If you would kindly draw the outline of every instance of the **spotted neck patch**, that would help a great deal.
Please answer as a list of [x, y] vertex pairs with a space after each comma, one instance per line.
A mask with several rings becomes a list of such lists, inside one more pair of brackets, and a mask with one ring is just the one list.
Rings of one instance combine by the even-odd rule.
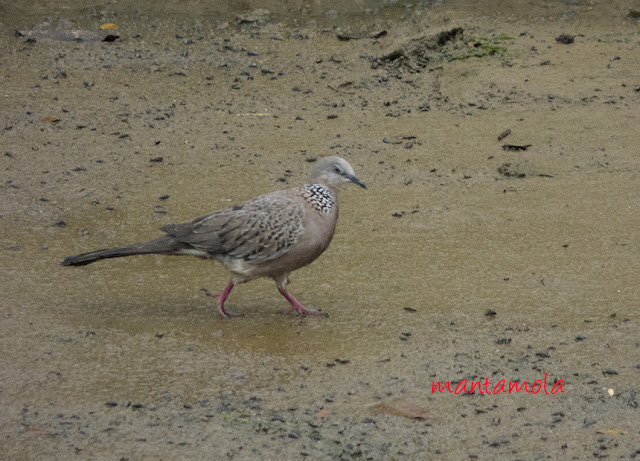
[[303, 186], [303, 198], [318, 211], [322, 213], [330, 213], [335, 203], [334, 199], [330, 191], [324, 186], [317, 184], [312, 184]]

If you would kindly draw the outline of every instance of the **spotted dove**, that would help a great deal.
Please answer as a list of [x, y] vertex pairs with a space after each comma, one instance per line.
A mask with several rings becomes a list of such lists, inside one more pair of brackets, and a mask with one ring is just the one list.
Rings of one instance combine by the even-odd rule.
[[224, 265], [231, 274], [230, 281], [220, 295], [214, 295], [205, 290], [206, 294], [216, 298], [219, 312], [225, 317], [231, 315], [223, 306], [235, 284], [242, 283], [261, 277], [271, 277], [276, 283], [278, 290], [292, 306], [291, 310], [303, 315], [325, 315], [316, 310], [304, 308], [286, 289], [291, 272], [311, 263], [327, 249], [333, 236], [338, 216], [337, 193], [344, 182], [352, 182], [366, 189], [365, 184], [355, 176], [352, 168], [348, 162], [338, 157], [325, 157], [318, 161], [312, 171], [310, 183], [303, 186], [262, 195], [232, 208], [213, 212], [187, 223], [164, 226], [161, 230], [167, 235], [149, 241], [67, 257], [62, 263], [63, 266], [77, 266], [89, 264], [102, 259], [144, 254], [181, 255], [191, 255], [208, 259], [215, 259]]

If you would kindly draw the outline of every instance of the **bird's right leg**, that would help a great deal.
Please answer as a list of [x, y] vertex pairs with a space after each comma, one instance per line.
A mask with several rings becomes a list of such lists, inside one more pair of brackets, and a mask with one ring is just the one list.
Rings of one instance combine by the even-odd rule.
[[233, 280], [230, 280], [224, 290], [219, 294], [214, 294], [203, 288], [202, 291], [204, 291], [207, 296], [211, 297], [216, 298], [217, 302], [217, 306], [220, 313], [223, 317], [239, 316], [243, 314], [238, 314], [227, 312], [224, 307], [224, 304], [234, 286]]
[[301, 315], [306, 315], [329, 316], [327, 314], [315, 309], [309, 309], [305, 308], [287, 291], [286, 287], [289, 282], [289, 273], [285, 273], [278, 276], [274, 278], [278, 289], [280, 293], [291, 305], [291, 311], [295, 312]]

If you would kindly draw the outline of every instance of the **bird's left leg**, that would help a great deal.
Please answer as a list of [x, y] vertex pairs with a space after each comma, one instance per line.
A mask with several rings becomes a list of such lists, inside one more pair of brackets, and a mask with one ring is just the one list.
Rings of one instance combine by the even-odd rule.
[[234, 286], [233, 280], [230, 280], [228, 284], [223, 291], [219, 294], [214, 294], [203, 288], [202, 291], [204, 291], [206, 295], [217, 299], [217, 306], [220, 313], [223, 317], [238, 316], [243, 315], [229, 312], [225, 310], [224, 304], [231, 291]]

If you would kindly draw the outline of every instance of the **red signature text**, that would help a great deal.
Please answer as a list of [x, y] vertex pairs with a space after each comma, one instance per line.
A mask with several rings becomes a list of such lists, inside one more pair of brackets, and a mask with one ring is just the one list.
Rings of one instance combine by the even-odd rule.
[[453, 387], [449, 381], [442, 382], [436, 381], [432, 381], [432, 394], [447, 392], [456, 395], [466, 393], [471, 395], [475, 391], [481, 394], [485, 394], [494, 395], [503, 393], [508, 394], [522, 392], [532, 394], [538, 394], [542, 392], [546, 395], [554, 395], [557, 393], [564, 393], [562, 379], [555, 381], [549, 390], [547, 382], [547, 374], [546, 372], [543, 379], [536, 380], [530, 383], [526, 381], [517, 382], [507, 381], [504, 378], [493, 383], [487, 378], [483, 380], [471, 381], [463, 379]]

